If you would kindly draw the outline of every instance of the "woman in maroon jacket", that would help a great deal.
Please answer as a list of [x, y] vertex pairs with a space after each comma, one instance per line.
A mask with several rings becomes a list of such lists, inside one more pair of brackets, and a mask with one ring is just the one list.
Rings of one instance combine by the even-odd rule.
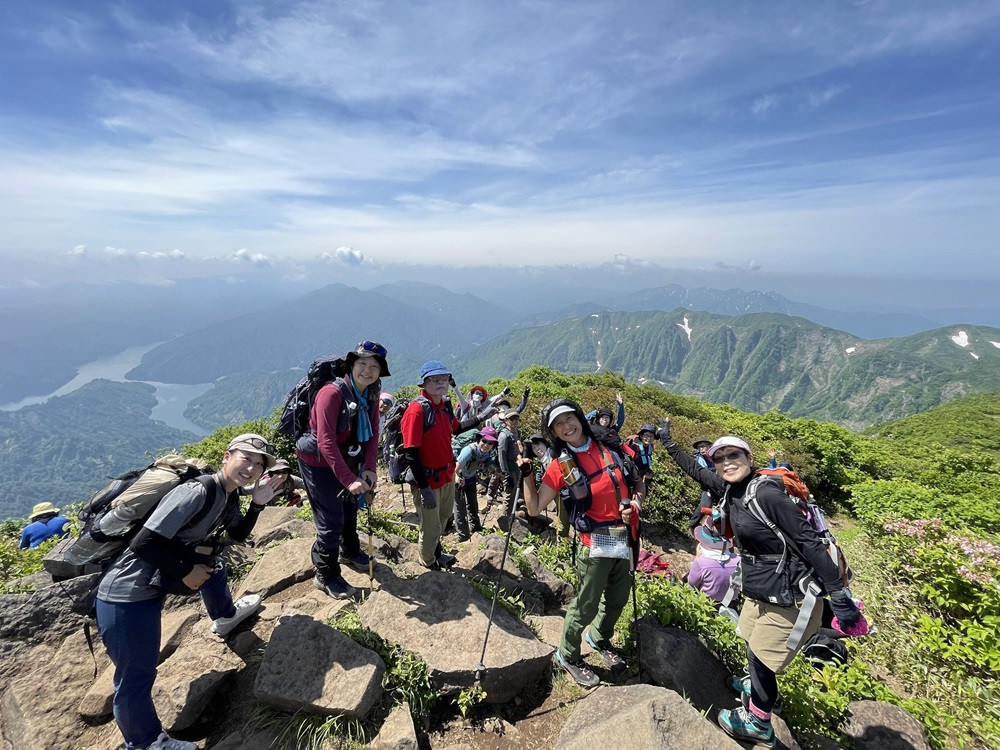
[[357, 529], [358, 497], [375, 489], [377, 477], [375, 473], [380, 420], [378, 414], [381, 377], [390, 375], [386, 360], [386, 349], [376, 342], [364, 341], [345, 357], [346, 374], [318, 390], [310, 416], [309, 431], [296, 444], [298, 461], [315, 520], [317, 535], [312, 551], [312, 560], [316, 571], [315, 586], [334, 598], [348, 598], [356, 592], [341, 576], [339, 559], [360, 570], [368, 569], [369, 558], [361, 549]]

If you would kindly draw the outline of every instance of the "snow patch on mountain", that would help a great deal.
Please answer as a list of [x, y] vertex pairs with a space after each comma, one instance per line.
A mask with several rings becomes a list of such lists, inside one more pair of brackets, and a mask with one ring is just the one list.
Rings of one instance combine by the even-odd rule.
[[949, 338], [957, 345], [964, 348], [969, 346], [970, 342], [967, 332], [961, 330], [955, 335]]
[[683, 320], [683, 324], [679, 323], [677, 325], [683, 329], [687, 335], [689, 343], [691, 340], [691, 334], [693, 329], [690, 327], [688, 317], [684, 316]]
[[990, 343], [994, 346], [998, 348], [1000, 348], [1000, 342], [994, 341], [990, 341]]
[[849, 355], [855, 352], [857, 347], [853, 346], [845, 349], [845, 354]]
[[973, 352], [970, 352], [971, 356], [975, 359], [977, 360], [979, 359], [979, 355]]

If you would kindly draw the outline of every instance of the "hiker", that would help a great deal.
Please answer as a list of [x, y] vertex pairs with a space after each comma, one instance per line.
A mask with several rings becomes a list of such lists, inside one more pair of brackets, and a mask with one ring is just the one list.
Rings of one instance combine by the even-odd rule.
[[264, 477], [273, 477], [282, 482], [282, 490], [271, 503], [275, 505], [296, 506], [301, 503], [300, 491], [304, 491], [305, 485], [301, 477], [293, 474], [291, 466], [283, 458], [275, 461], [275, 465], [265, 472]]
[[652, 454], [655, 443], [656, 427], [644, 423], [635, 437], [627, 440], [623, 446], [632, 458], [643, 481], [647, 486], [647, 495], [649, 483], [653, 480], [652, 463]]
[[794, 470], [789, 462], [777, 462], [777, 452], [773, 449], [768, 449], [769, 463], [769, 468], [771, 469], [782, 468], [793, 472]]
[[733, 573], [740, 561], [740, 556], [733, 551], [732, 543], [721, 534], [704, 523], [694, 529], [694, 536], [698, 543], [696, 554], [686, 578], [688, 584], [701, 591], [714, 601], [720, 603], [727, 597]]
[[[540, 433], [535, 433], [528, 438], [530, 454], [539, 461], [540, 467], [535, 473], [535, 479], [536, 485], [540, 484], [545, 471], [554, 458], [549, 441]], [[556, 530], [557, 537], [561, 539], [570, 539], [570, 531], [569, 512], [567, 502], [569, 498], [568, 489], [562, 488], [556, 500], [557, 523]]]
[[586, 419], [595, 425], [599, 425], [616, 433], [621, 429], [625, 421], [625, 410], [623, 397], [620, 391], [616, 393], [617, 415], [617, 420], [615, 420], [615, 413], [609, 407], [601, 407], [586, 414]]
[[[776, 480], [758, 479], [749, 445], [739, 437], [725, 436], [715, 441], [706, 453], [714, 463], [715, 473], [700, 466], [693, 457], [681, 450], [670, 436], [669, 418], [662, 420], [660, 436], [666, 450], [684, 471], [721, 499], [719, 532], [732, 539], [741, 556], [741, 585], [744, 602], [739, 619], [739, 631], [746, 642], [750, 690], [742, 692], [743, 704], [739, 709], [719, 711], [718, 723], [732, 737], [773, 746], [776, 740], [770, 716], [778, 696], [776, 675], [786, 669], [801, 645], [820, 627], [823, 606], [805, 607], [814, 589], [803, 582], [810, 576], [821, 594], [830, 596], [830, 604], [839, 621], [850, 628], [858, 623], [861, 614], [845, 587], [840, 570], [829, 555], [816, 532]], [[789, 574], [781, 575], [787, 565]]]
[[[412, 477], [411, 486], [415, 497], [419, 494], [420, 500], [419, 513], [420, 527], [418, 540], [422, 565], [433, 570], [451, 567], [457, 558], [442, 551], [440, 540], [444, 529], [454, 510], [456, 486], [453, 477], [456, 462], [451, 447], [451, 436], [478, 426], [483, 419], [470, 414], [462, 423], [455, 417], [450, 400], [446, 398], [452, 379], [451, 373], [443, 363], [437, 360], [430, 360], [422, 366], [419, 377], [420, 395], [409, 404], [401, 420], [402, 443]], [[425, 409], [429, 411], [430, 420], [425, 413]]]
[[484, 471], [493, 461], [498, 440], [495, 430], [488, 425], [477, 432], [478, 440], [463, 447], [457, 458], [456, 478], [455, 522], [458, 542], [468, 541], [471, 534], [483, 531], [477, 497], [477, 482], [480, 471]]
[[503, 517], [508, 519], [513, 509], [520, 479], [520, 472], [517, 461], [521, 453], [520, 431], [520, 413], [513, 409], [509, 409], [501, 415], [504, 426], [498, 436], [497, 463], [504, 478], [504, 489], [506, 494]]
[[501, 392], [490, 398], [486, 389], [476, 384], [470, 390], [468, 398], [460, 402], [462, 407], [459, 411], [462, 418], [474, 413], [482, 417], [488, 409], [491, 415], [501, 408], [502, 401], [509, 410], [510, 405], [508, 400], [511, 390], [509, 386], [505, 387]]
[[[234, 603], [227, 583], [226, 568], [215, 541], [215, 533], [224, 531], [239, 542], [247, 539], [261, 511], [281, 489], [279, 481], [262, 482], [263, 471], [274, 464], [275, 449], [260, 435], [245, 433], [232, 438], [223, 456], [222, 469], [204, 481], [195, 480], [179, 485], [164, 496], [123, 553], [114, 561], [99, 583], [96, 608], [99, 631], [115, 668], [113, 711], [128, 748], [135, 750], [197, 750], [196, 744], [171, 738], [165, 733], [156, 712], [151, 695], [160, 649], [160, 619], [166, 593], [200, 593], [212, 623], [212, 632], [223, 638], [260, 607], [260, 595], [247, 595]], [[251, 501], [245, 515], [240, 512], [240, 487], [252, 486]], [[207, 503], [212, 503], [209, 513], [203, 512]]]
[[708, 452], [712, 445], [712, 441], [704, 437], [699, 437], [692, 443], [693, 451], [692, 455], [698, 465], [711, 471], [715, 471], [714, 465], [708, 456]]
[[28, 517], [29, 522], [22, 531], [19, 545], [19, 549], [35, 549], [43, 542], [55, 536], [62, 538], [68, 536], [69, 532], [68, 528], [69, 520], [60, 514], [60, 510], [50, 502], [41, 502], [34, 506], [31, 513]]
[[377, 481], [376, 468], [380, 421], [378, 412], [381, 377], [389, 377], [385, 348], [376, 342], [365, 340], [344, 356], [345, 374], [322, 386], [317, 392], [309, 419], [309, 431], [295, 443], [298, 462], [316, 525], [316, 539], [312, 547], [311, 558], [315, 569], [314, 586], [329, 596], [343, 599], [352, 597], [356, 591], [341, 575], [340, 560], [360, 571], [369, 569], [369, 556], [362, 550], [357, 530], [358, 507], [365, 494], [374, 491]]
[[611, 672], [619, 672], [626, 668], [625, 661], [610, 641], [616, 623], [628, 600], [632, 579], [630, 549], [638, 540], [638, 518], [642, 495], [640, 481], [631, 495], [628, 488], [633, 483], [610, 450], [598, 441], [580, 406], [570, 399], [559, 399], [546, 406], [542, 413], [542, 426], [551, 440], [556, 459], [549, 464], [538, 487], [529, 466], [522, 470], [525, 502], [529, 515], [536, 516], [558, 497], [560, 490], [567, 487], [579, 505], [571, 513], [581, 546], [575, 558], [579, 584], [565, 617], [561, 643], [555, 657], [576, 683], [584, 687], [595, 687], [601, 681], [581, 657], [581, 640], [587, 627], [586, 640], [600, 655]]

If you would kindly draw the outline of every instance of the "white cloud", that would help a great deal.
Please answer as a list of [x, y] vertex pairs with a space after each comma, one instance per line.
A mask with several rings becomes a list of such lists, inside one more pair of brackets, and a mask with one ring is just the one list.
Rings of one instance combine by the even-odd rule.
[[780, 97], [775, 94], [766, 94], [755, 99], [751, 105], [751, 112], [756, 115], [761, 115], [765, 114], [776, 107], [780, 101]]
[[269, 265], [270, 261], [268, 257], [261, 253], [251, 251], [246, 248], [241, 248], [232, 255], [232, 258], [238, 261], [252, 264], [258, 266]]
[[826, 105], [842, 93], [847, 90], [847, 86], [831, 84], [820, 90], [807, 91], [805, 94], [806, 105], [811, 109], [815, 109]]
[[337, 263], [354, 267], [362, 266], [367, 262], [363, 252], [349, 247], [342, 246], [333, 251], [325, 251], [319, 255], [318, 260], [325, 263]]
[[87, 249], [85, 245], [77, 245], [66, 254], [73, 256], [87, 256]]

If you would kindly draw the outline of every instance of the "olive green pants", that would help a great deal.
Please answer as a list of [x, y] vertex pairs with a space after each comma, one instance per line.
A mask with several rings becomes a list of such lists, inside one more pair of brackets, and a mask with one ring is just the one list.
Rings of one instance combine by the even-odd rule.
[[560, 648], [563, 656], [568, 661], [577, 661], [581, 655], [581, 643], [584, 630], [589, 624], [596, 640], [610, 640], [617, 622], [629, 598], [631, 584], [630, 561], [625, 559], [591, 558], [589, 549], [581, 544], [577, 551], [576, 569], [579, 577], [579, 584], [574, 598], [569, 606], [565, 620]]
[[431, 566], [436, 560], [436, 552], [446, 525], [454, 510], [456, 484], [452, 481], [448, 481], [443, 487], [433, 490], [436, 500], [436, 507], [431, 509], [424, 508], [420, 500], [419, 490], [414, 495], [420, 520], [420, 527], [418, 540], [421, 559], [425, 566]]

